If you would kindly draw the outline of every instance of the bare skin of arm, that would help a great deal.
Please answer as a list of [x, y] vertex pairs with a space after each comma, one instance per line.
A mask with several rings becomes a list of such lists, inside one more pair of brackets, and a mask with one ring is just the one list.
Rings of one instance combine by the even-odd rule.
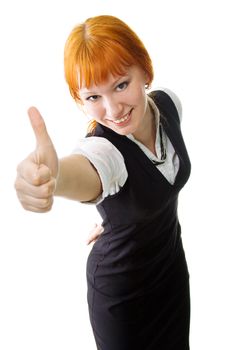
[[91, 201], [97, 198], [101, 193], [101, 182], [98, 173], [88, 160], [83, 155], [71, 155], [59, 160], [51, 139], [47, 131], [45, 123], [38, 110], [34, 106], [28, 110], [29, 117], [36, 139], [36, 149], [17, 166], [17, 176], [15, 182], [15, 187], [17, 194], [19, 200], [24, 209], [35, 212], [46, 212], [51, 209], [54, 195], [66, 197], [66, 198], [79, 201]]
[[72, 155], [61, 159], [59, 163], [59, 173], [56, 186], [55, 195], [60, 196], [66, 197], [66, 198], [83, 202], [95, 200], [102, 192], [101, 186], [101, 182], [97, 172], [88, 159], [81, 155]]

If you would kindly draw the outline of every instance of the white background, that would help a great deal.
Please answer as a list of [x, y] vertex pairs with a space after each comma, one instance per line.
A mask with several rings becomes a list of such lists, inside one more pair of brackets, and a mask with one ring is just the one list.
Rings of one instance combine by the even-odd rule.
[[225, 350], [224, 255], [224, 137], [224, 51], [224, 14], [221, 1], [175, 0], [120, 1], [20, 0], [2, 0], [0, 6], [0, 216], [0, 350], [50, 350], [95, 349], [87, 311], [85, 266], [89, 248], [85, 242], [92, 224], [100, 219], [94, 207], [82, 205], [62, 199], [56, 199], [53, 209], [49, 214], [36, 214], [24, 211], [17, 200], [13, 186], [17, 163], [33, 150], [35, 142], [26, 112], [29, 105], [36, 105], [43, 115], [59, 156], [70, 153], [78, 139], [84, 135], [87, 121], [78, 110], [70, 95], [64, 79], [63, 64], [64, 43], [74, 25], [91, 16], [102, 14], [110, 14], [120, 17], [136, 31], [147, 47], [153, 60], [155, 75], [153, 87], [164, 86], [174, 90], [181, 99], [183, 106], [183, 132], [192, 162], [192, 174], [190, 180], [181, 193], [179, 213], [183, 231], [183, 237], [191, 278], [192, 317], [191, 326], [191, 350]]

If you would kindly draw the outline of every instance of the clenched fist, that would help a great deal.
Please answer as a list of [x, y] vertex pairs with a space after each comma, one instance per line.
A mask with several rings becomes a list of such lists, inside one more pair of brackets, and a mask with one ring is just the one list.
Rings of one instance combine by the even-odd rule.
[[51, 209], [53, 202], [53, 197], [56, 186], [56, 182], [58, 173], [58, 158], [53, 144], [49, 136], [43, 119], [39, 112], [35, 107], [31, 107], [28, 111], [29, 118], [36, 138], [36, 149], [17, 166], [17, 176], [15, 182], [15, 188], [19, 199], [24, 209], [36, 212], [46, 212]]

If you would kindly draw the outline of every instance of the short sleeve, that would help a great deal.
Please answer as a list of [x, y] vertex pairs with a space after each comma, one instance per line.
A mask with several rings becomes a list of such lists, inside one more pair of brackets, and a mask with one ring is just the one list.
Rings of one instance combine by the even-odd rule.
[[128, 176], [123, 156], [117, 148], [108, 140], [102, 137], [91, 136], [83, 139], [79, 140], [75, 148], [72, 153], [75, 154], [80, 154], [87, 158], [92, 164], [95, 168], [98, 173], [101, 180], [102, 186], [103, 191], [101, 197], [96, 200], [95, 203], [99, 203], [105, 198], [110, 195], [117, 193], [120, 189], [124, 185], [126, 181]]

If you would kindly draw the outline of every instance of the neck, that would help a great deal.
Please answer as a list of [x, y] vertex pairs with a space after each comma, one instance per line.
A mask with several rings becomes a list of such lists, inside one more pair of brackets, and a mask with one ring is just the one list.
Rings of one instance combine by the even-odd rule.
[[145, 115], [143, 119], [143, 122], [140, 129], [132, 135], [135, 137], [136, 141], [137, 140], [146, 146], [152, 153], [156, 155], [155, 144], [156, 136], [156, 132], [155, 115], [153, 110], [150, 104], [148, 102], [147, 105]]

